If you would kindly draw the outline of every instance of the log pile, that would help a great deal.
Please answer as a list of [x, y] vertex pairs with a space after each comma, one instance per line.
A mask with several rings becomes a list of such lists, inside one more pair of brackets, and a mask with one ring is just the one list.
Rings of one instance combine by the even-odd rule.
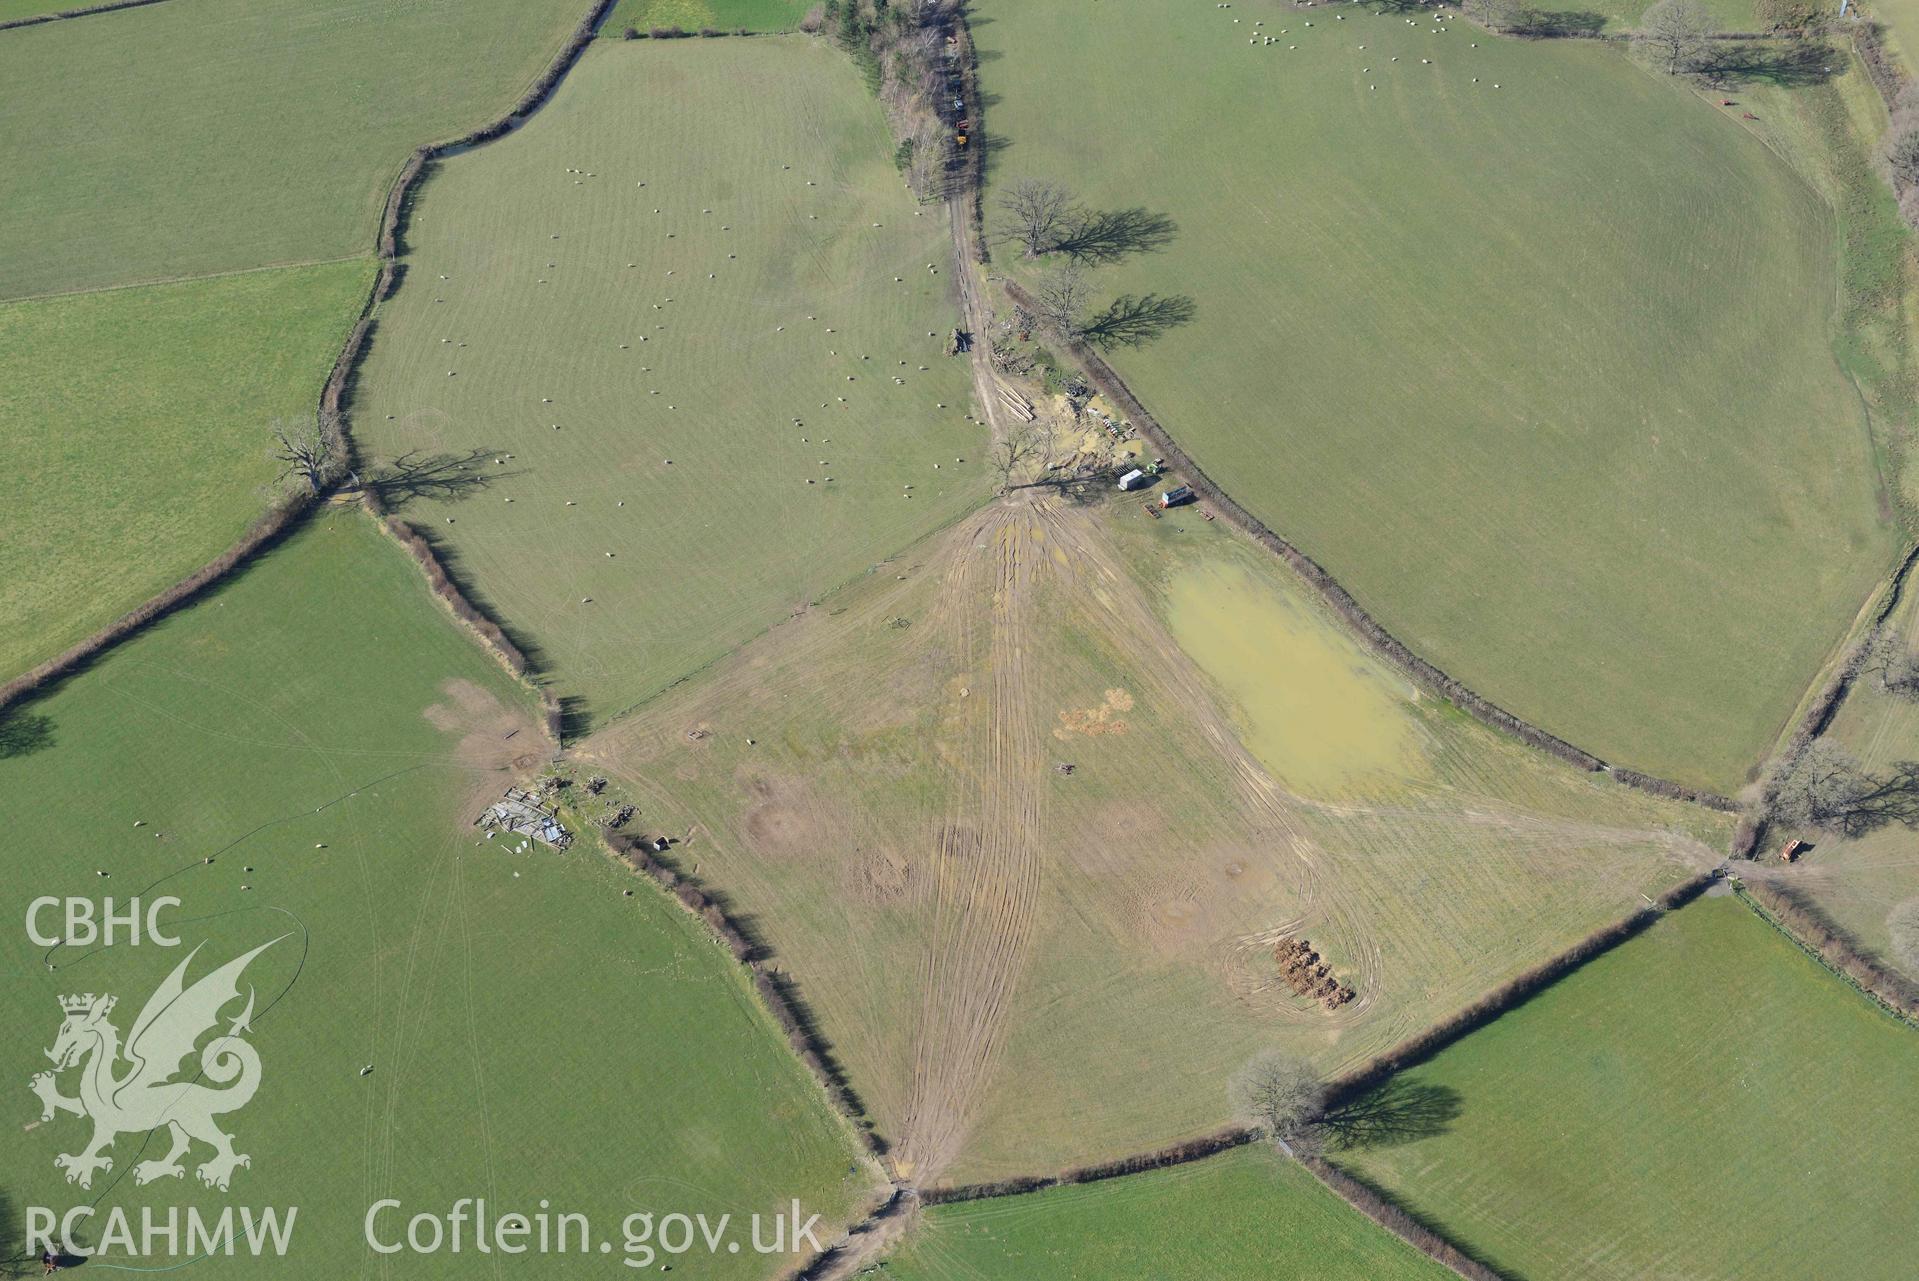
[[1023, 424], [1035, 421], [1036, 413], [1032, 404], [1024, 395], [1005, 384], [996, 381], [995, 385], [999, 398], [1006, 409]]
[[1353, 999], [1355, 994], [1352, 988], [1338, 980], [1307, 940], [1289, 936], [1280, 940], [1273, 950], [1281, 976], [1296, 994], [1320, 1001], [1327, 1009], [1335, 1009]]

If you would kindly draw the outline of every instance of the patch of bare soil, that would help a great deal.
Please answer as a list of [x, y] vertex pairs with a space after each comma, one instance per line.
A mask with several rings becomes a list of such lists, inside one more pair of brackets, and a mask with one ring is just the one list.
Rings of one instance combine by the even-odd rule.
[[1096, 707], [1079, 710], [1062, 710], [1059, 714], [1060, 725], [1053, 732], [1054, 737], [1062, 741], [1069, 741], [1076, 736], [1094, 737], [1107, 734], [1125, 734], [1129, 728], [1127, 722], [1119, 717], [1132, 709], [1134, 705], [1133, 696], [1124, 689], [1110, 689], [1105, 692], [1104, 701]]
[[776, 781], [763, 774], [753, 774], [741, 778], [742, 787], [753, 800], [743, 819], [745, 833], [755, 846], [777, 857], [789, 857], [817, 851], [834, 836], [818, 806], [809, 804], [803, 788], [785, 780]]
[[[1219, 1037], [1236, 1045], [1274, 1029], [1303, 1044], [1362, 1053], [1416, 1030], [1434, 1003], [1471, 995], [1423, 993], [1470, 966], [1491, 976], [1527, 942], [1502, 932], [1492, 944], [1452, 925], [1479, 919], [1451, 899], [1520, 899], [1501, 925], [1523, 935], [1531, 898], [1510, 895], [1502, 876], [1601, 888], [1612, 872], [1564, 852], [1646, 845], [1648, 832], [1550, 817], [1501, 800], [1498, 786], [1383, 791], [1374, 803], [1333, 807], [1289, 794], [1246, 750], [1210, 684], [1179, 648], [1094, 513], [1044, 499], [1001, 503], [949, 531], [907, 575], [875, 576], [840, 610], [817, 609], [784, 625], [679, 697], [595, 736], [574, 751], [620, 777], [648, 815], [694, 809], [716, 839], [714, 882], [755, 915], [834, 1039], [892, 1148], [893, 1171], [908, 1186], [1026, 1167], [1027, 1150], [1081, 1160], [1111, 1154], [1112, 1122], [1058, 1110], [1058, 1132], [1033, 1133], [1033, 1114], [1008, 1100], [1076, 1098], [1033, 1049], [1058, 1014], [1081, 1038], [1062, 1048], [1058, 1077], [1087, 1074], [1078, 1056], [1103, 1050], [1083, 1029], [1111, 1004], [1115, 1029], [1152, 1015], [1192, 1029], [1182, 1104], [1224, 1061], [1188, 995], [1209, 981], [1228, 1015]], [[1276, 964], [1275, 946], [1301, 934], [1357, 996], [1331, 1011], [1295, 995]], [[1109, 1062], [1097, 1075], [1131, 1134], [1150, 1134], [1159, 1092]], [[1054, 946], [1107, 957], [1080, 990], [1039, 992], [1061, 959]], [[1105, 657], [1070, 658], [1058, 642], [1065, 626]]]
[[454, 739], [453, 760], [474, 777], [460, 812], [469, 819], [497, 797], [509, 780], [530, 774], [551, 756], [553, 749], [533, 715], [507, 706], [488, 691], [468, 680], [453, 678], [440, 685], [441, 700], [427, 706], [421, 714], [436, 729]]
[[1038, 585], [1054, 572], [1053, 561], [1042, 553], [1034, 511], [1004, 505], [985, 516], [948, 570], [948, 600], [993, 602], [984, 621], [967, 607], [942, 611], [929, 625], [945, 629], [951, 651], [971, 655], [983, 641], [987, 665], [976, 683], [963, 687], [964, 700], [980, 700], [977, 713], [953, 718], [959, 741], [952, 746], [962, 783], [955, 791], [929, 861], [932, 933], [921, 964], [921, 1005], [912, 1048], [912, 1082], [894, 1163], [900, 1177], [917, 1181], [937, 1176], [959, 1154], [981, 1101], [995, 1083], [1019, 983], [1028, 961], [1044, 863], [1039, 838], [1047, 763], [1028, 654]]
[[856, 902], [877, 907], [895, 907], [914, 898], [924, 882], [924, 876], [904, 854], [890, 849], [871, 849], [861, 851], [857, 860], [849, 865], [847, 892]]

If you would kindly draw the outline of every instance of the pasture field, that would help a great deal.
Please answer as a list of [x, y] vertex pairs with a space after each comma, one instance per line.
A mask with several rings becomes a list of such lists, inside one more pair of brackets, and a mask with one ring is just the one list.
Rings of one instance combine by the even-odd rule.
[[795, 31], [816, 0], [620, 0], [601, 29], [601, 37], [620, 38], [629, 26], [645, 32], [654, 27], [676, 27], [688, 32], [711, 28], [730, 33], [743, 29], [754, 33]]
[[13, 463], [0, 472], [0, 543], [8, 547], [8, 569], [0, 584], [0, 681], [54, 655], [218, 555], [265, 507], [280, 466], [269, 457], [270, 422], [309, 411], [372, 282], [371, 262], [360, 260], [0, 305], [0, 439], [6, 439]]
[[[1545, 30], [1570, 35], [1593, 33], [1612, 35], [1628, 34], [1639, 28], [1652, 0], [1642, 3], [1638, 0], [1546, 0], [1542, 3], [1527, 6], [1536, 14], [1535, 25]], [[1748, 32], [1759, 29], [1751, 0], [1703, 0], [1705, 9], [1719, 30]]]
[[[1112, 357], [1135, 391], [1225, 489], [1328, 567], [1411, 648], [1511, 710], [1610, 760], [1728, 792], [1738, 790], [1892, 556], [1894, 528], [1876, 509], [1873, 445], [1858, 399], [1834, 363], [1837, 233], [1830, 206], [1785, 162], [1689, 91], [1594, 41], [1505, 41], [1455, 21], [1359, 8], [1307, 16], [1117, 0], [1090, 26], [1070, 7], [983, 0], [976, 30], [992, 112], [994, 190], [1029, 175], [1071, 184], [1093, 210], [1145, 209], [1176, 224], [1169, 242], [1090, 273], [1097, 303], [1117, 293], [1191, 297], [1193, 318]], [[1002, 269], [1031, 272], [1009, 245], [995, 259]]]
[[[551, 1208], [589, 1214], [594, 1238], [622, 1244], [621, 1219], [631, 1211], [767, 1213], [795, 1198], [833, 1220], [865, 1189], [847, 1133], [752, 996], [741, 972], [688, 915], [584, 840], [566, 854], [513, 852], [470, 826], [479, 806], [546, 753], [531, 698], [482, 653], [425, 591], [417, 567], [355, 508], [333, 508], [221, 588], [10, 716], [0, 773], [0, 822], [8, 851], [0, 1010], [16, 1030], [6, 1063], [14, 1090], [0, 1148], [10, 1220], [25, 1206], [170, 1207], [297, 1206], [292, 1245], [273, 1270], [290, 1277], [475, 1275], [475, 1253], [375, 1255], [362, 1240], [362, 1218], [383, 1197], [403, 1203], [375, 1226], [390, 1240], [417, 1211], [445, 1214], [459, 1197], [486, 1197], [493, 1214]], [[123, 1035], [163, 977], [200, 943], [188, 980], [276, 938], [243, 977], [256, 999], [250, 1041], [262, 1062], [257, 1096], [222, 1120], [252, 1164], [233, 1172], [229, 1195], [202, 1190], [193, 1175], [136, 1185], [135, 1158], [158, 1160], [166, 1136], [122, 1135], [86, 1190], [65, 1183], [53, 1159], [84, 1144], [85, 1122], [62, 1113], [43, 1125], [26, 1086], [60, 1026], [62, 994], [113, 992]], [[20, 926], [38, 895], [132, 898], [179, 897], [162, 918], [182, 946], [35, 947]], [[776, 1261], [749, 1253], [685, 1259], [684, 1275], [746, 1278], [773, 1274]], [[542, 1274], [606, 1276], [619, 1259], [574, 1253], [540, 1257]], [[150, 1268], [183, 1260], [122, 1256], [99, 1261]]]
[[465, 478], [399, 506], [449, 551], [466, 579], [538, 657], [555, 685], [603, 722], [721, 656], [825, 592], [980, 503], [990, 489], [965, 361], [942, 354], [955, 317], [945, 265], [951, 254], [942, 210], [918, 210], [896, 174], [881, 112], [845, 56], [819, 40], [769, 39], [601, 42], [584, 57], [551, 105], [517, 133], [447, 163], [427, 180], [408, 247], [406, 284], [384, 308], [353, 408], [359, 441], [377, 467]]
[[[1809, 895], [1870, 956], [1889, 963], [1915, 982], [1919, 982], [1919, 840], [1911, 829], [1893, 821], [1855, 837], [1809, 834], [1815, 848], [1799, 866], [1777, 870], [1780, 883]], [[1902, 762], [1919, 761], [1919, 702], [1882, 691], [1870, 677], [1857, 681], [1834, 718], [1826, 735], [1853, 754], [1870, 773], [1883, 778]], [[1907, 587], [1907, 598], [1892, 621], [1907, 647], [1919, 648], [1919, 596]]]
[[1880, 0], [1870, 7], [1869, 16], [1884, 25], [1889, 36], [1888, 43], [1909, 69], [1919, 68], [1919, 4], [1912, 0]]
[[1670, 915], [1646, 932], [1390, 1083], [1377, 1116], [1382, 1145], [1333, 1154], [1337, 1162], [1381, 1186], [1498, 1268], [1533, 1279], [1668, 1276], [1715, 1278], [1838, 1276], [1866, 1279], [1908, 1277], [1916, 1229], [1894, 1189], [1913, 1186], [1919, 1161], [1910, 1145], [1886, 1141], [1888, 1122], [1919, 1107], [1919, 1039], [1835, 980], [1785, 938], [1731, 897], [1708, 897]]
[[[1381, 1051], [1720, 856], [1726, 823], [1549, 763], [1413, 691], [1356, 647], [1272, 557], [1187, 510], [1151, 522], [1130, 502], [1087, 507], [1029, 495], [970, 516], [580, 745], [579, 754], [631, 795], [645, 828], [680, 838], [675, 860], [730, 895], [793, 974], [893, 1151], [897, 1171], [922, 1184], [993, 1179], [1115, 1157], [1199, 1134], [1226, 1122], [1225, 1079], [1259, 1048], [1283, 1044], [1336, 1071]], [[1282, 988], [1271, 948], [1286, 933], [1309, 939], [1358, 996], [1332, 1011]]]
[[1028, 1195], [928, 1208], [909, 1242], [889, 1262], [887, 1274], [903, 1281], [976, 1281], [1017, 1276], [1032, 1281], [1111, 1281], [1148, 1276], [1169, 1281], [1205, 1278], [1308, 1277], [1323, 1281], [1441, 1281], [1454, 1275], [1352, 1210], [1298, 1165], [1263, 1146], [1239, 1149], [1196, 1163], [1093, 1184], [1051, 1189]]
[[[1919, 369], [1914, 366], [1914, 319], [1910, 283], [1911, 235], [1881, 174], [1881, 143], [1888, 121], [1883, 101], [1856, 56], [1834, 58], [1835, 75], [1828, 81], [1782, 86], [1755, 77], [1731, 90], [1734, 106], [1722, 107], [1723, 96], [1707, 100], [1786, 159], [1827, 201], [1834, 213], [1839, 239], [1841, 288], [1835, 349], [1839, 363], [1869, 409], [1874, 429], [1876, 480], [1884, 507], [1896, 511], [1907, 529], [1919, 525]], [[1755, 63], [1789, 45], [1754, 44], [1748, 47]]]
[[472, 129], [502, 113], [539, 75], [588, 6], [582, 0], [322, 0], [291, 6], [281, 0], [169, 0], [164, 4], [0, 33], [0, 81], [9, 87], [8, 129], [0, 133], [0, 202], [8, 211], [8, 235], [0, 240], [0, 299], [361, 255], [371, 251], [387, 190], [413, 147]]
[[0, 23], [64, 11], [78, 6], [66, 0], [0, 0]]

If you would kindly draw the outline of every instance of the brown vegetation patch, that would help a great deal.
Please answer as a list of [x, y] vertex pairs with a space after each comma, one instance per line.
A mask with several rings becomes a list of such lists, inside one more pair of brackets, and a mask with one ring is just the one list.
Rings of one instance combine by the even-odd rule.
[[445, 701], [430, 704], [421, 714], [440, 732], [460, 735], [454, 751], [461, 766], [476, 770], [519, 773], [532, 770], [549, 755], [549, 746], [540, 735], [537, 721], [528, 713], [506, 706], [490, 692], [472, 682], [456, 678], [444, 682], [439, 689]]
[[551, 747], [533, 716], [504, 704], [490, 692], [468, 680], [454, 678], [440, 685], [442, 700], [429, 705], [420, 713], [437, 731], [457, 739], [452, 750], [455, 762], [471, 773], [472, 783], [458, 811], [457, 821], [463, 826], [496, 798], [509, 780], [530, 775], [550, 756]]
[[881, 907], [895, 906], [910, 899], [921, 882], [917, 870], [909, 859], [896, 851], [884, 849], [870, 849], [862, 852], [852, 869], [849, 888], [852, 897], [862, 904]]
[[[908, 580], [877, 576], [581, 745], [581, 754], [632, 791], [642, 828], [673, 814], [709, 827], [698, 871], [763, 934], [769, 964], [797, 977], [869, 1104], [896, 1177], [920, 1185], [1064, 1166], [1218, 1125], [1224, 1076], [1256, 1048], [1281, 1040], [1335, 1073], [1511, 975], [1512, 968], [1603, 917], [1605, 903], [1660, 884], [1668, 864], [1712, 857], [1626, 792], [1609, 801], [1576, 775], [1546, 774], [1509, 745], [1486, 751], [1476, 728], [1442, 759], [1449, 790], [1398, 792], [1338, 811], [1294, 797], [1261, 770], [1127, 568], [1141, 540], [1100, 509], [1014, 501], [987, 509], [933, 546]], [[1297, 997], [1277, 971], [1273, 949], [1286, 935], [1307, 935], [1368, 989], [1334, 1011]], [[1051, 734], [1069, 722], [1139, 731], [1064, 744]], [[795, 857], [790, 809], [818, 828], [814, 849]], [[1154, 1064], [1175, 1065], [1174, 1081], [1149, 1081]], [[724, 732], [688, 741], [709, 720]]]
[[752, 802], [740, 822], [745, 839], [756, 849], [772, 857], [784, 859], [816, 853], [826, 849], [841, 850], [853, 844], [844, 824], [833, 820], [803, 784], [755, 773], [740, 779]]
[[1103, 702], [1097, 707], [1080, 710], [1062, 710], [1059, 714], [1061, 725], [1053, 731], [1055, 737], [1063, 741], [1070, 740], [1075, 734], [1092, 737], [1109, 734], [1120, 735], [1128, 732], [1128, 723], [1117, 718], [1134, 707], [1134, 699], [1125, 689], [1107, 689]]

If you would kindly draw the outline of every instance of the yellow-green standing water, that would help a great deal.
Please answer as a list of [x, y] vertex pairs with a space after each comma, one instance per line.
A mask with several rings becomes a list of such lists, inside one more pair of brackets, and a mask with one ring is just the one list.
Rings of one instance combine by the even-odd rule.
[[1356, 644], [1300, 601], [1289, 598], [1239, 564], [1209, 560], [1179, 572], [1166, 588], [1175, 641], [1227, 697], [1247, 748], [1286, 786], [1302, 794], [1332, 796], [1367, 785], [1426, 773], [1419, 724], [1410, 702], [1410, 691], [1373, 667]]

